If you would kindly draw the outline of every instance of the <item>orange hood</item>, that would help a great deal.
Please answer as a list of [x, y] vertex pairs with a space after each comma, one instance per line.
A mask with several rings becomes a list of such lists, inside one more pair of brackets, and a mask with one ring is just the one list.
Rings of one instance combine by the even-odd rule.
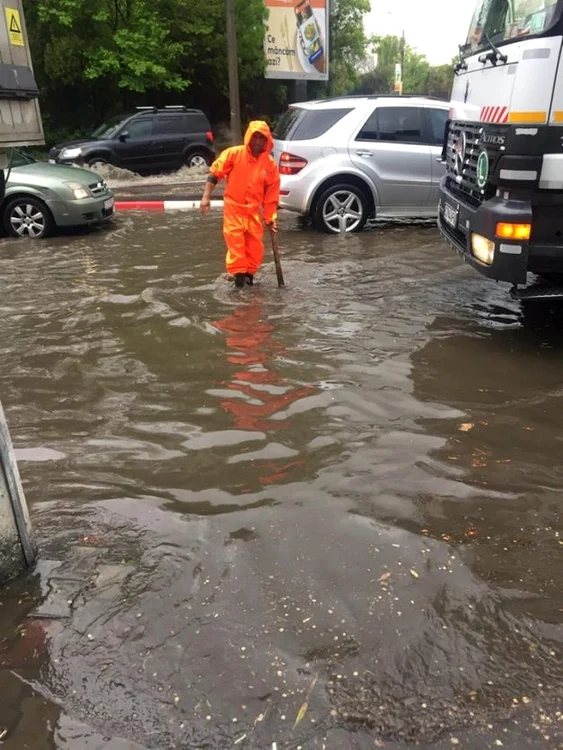
[[269, 154], [273, 151], [274, 145], [272, 135], [268, 124], [264, 121], [257, 120], [249, 123], [244, 139], [244, 143], [247, 148], [249, 146], [251, 138], [255, 133], [259, 133], [264, 136], [267, 140], [266, 148], [264, 153]]

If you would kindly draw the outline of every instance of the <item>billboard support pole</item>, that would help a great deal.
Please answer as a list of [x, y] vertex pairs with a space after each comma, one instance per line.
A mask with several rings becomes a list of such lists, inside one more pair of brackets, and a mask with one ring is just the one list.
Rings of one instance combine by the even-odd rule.
[[295, 102], [301, 102], [306, 101], [308, 97], [307, 90], [307, 80], [299, 79], [295, 80], [294, 91], [294, 98]]
[[231, 136], [233, 145], [240, 145], [242, 141], [242, 137], [239, 84], [238, 71], [238, 61], [237, 40], [235, 6], [234, 0], [226, 0], [227, 28], [228, 63], [229, 85], [230, 114]]

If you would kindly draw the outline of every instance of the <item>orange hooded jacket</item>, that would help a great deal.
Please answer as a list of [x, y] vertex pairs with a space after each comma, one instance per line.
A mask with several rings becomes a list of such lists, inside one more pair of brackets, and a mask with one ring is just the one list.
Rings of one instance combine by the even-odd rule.
[[[249, 125], [244, 138], [244, 145], [225, 149], [210, 168], [210, 174], [214, 175], [218, 180], [226, 178], [227, 182], [224, 198], [225, 212], [234, 209], [236, 213], [259, 214], [262, 207], [264, 222], [270, 223], [277, 218], [277, 208], [279, 201], [280, 180], [279, 171], [275, 161], [271, 154], [274, 146], [270, 129], [265, 121], [253, 121]], [[250, 140], [255, 133], [261, 133], [267, 140], [265, 151], [256, 159], [249, 149]]]

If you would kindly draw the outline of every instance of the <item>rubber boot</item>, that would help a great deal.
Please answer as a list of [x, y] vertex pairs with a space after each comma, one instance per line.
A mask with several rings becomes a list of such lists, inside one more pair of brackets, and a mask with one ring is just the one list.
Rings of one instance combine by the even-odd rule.
[[254, 284], [254, 278], [253, 274], [249, 273], [247, 273], [245, 274], [246, 280], [246, 284], [249, 286], [253, 286]]
[[246, 275], [243, 273], [237, 273], [239, 274], [235, 274], [235, 287], [238, 288], [242, 288], [245, 286], [246, 280]]

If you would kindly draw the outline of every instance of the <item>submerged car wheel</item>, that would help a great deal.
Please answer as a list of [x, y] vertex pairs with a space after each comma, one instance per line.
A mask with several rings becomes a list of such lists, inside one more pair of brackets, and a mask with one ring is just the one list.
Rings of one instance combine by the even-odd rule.
[[94, 157], [87, 162], [87, 167], [92, 170], [96, 171], [109, 165], [109, 162], [103, 158], [99, 157]]
[[55, 226], [50, 210], [43, 202], [35, 198], [22, 196], [9, 202], [4, 211], [3, 220], [6, 231], [14, 237], [27, 237], [33, 239], [41, 239], [51, 234]]
[[316, 204], [313, 215], [313, 221], [316, 229], [329, 233], [348, 233], [361, 231], [367, 222], [369, 212], [367, 199], [362, 190], [353, 185], [343, 184], [330, 187], [322, 194]]
[[201, 151], [195, 151], [188, 154], [186, 158], [186, 165], [191, 168], [198, 167], [208, 167], [211, 163], [209, 157], [205, 152]]

